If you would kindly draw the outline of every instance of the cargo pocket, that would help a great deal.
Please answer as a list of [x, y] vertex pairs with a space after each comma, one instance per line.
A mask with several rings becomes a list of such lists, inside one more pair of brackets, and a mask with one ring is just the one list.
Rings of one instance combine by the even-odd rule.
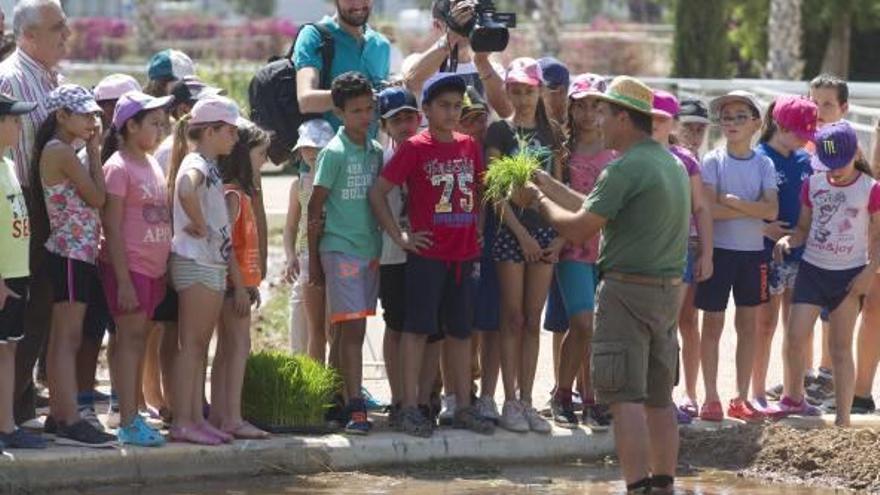
[[626, 382], [627, 362], [627, 345], [622, 342], [605, 342], [597, 343], [593, 342], [592, 346], [591, 375], [593, 387], [599, 392], [617, 392], [624, 388]]

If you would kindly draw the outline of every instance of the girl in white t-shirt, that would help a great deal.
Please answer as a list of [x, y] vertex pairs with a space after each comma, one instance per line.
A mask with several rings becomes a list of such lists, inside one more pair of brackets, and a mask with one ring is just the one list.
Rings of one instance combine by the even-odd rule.
[[[238, 270], [237, 264], [230, 255], [232, 244], [221, 175], [216, 161], [219, 157], [230, 153], [238, 139], [239, 110], [234, 102], [224, 97], [211, 97], [198, 101], [189, 115], [178, 121], [169, 175], [170, 201], [173, 205], [173, 232], [170, 268], [172, 283], [179, 296], [179, 349], [174, 370], [175, 386], [172, 405], [173, 425], [171, 432], [172, 440], [211, 445], [232, 441], [232, 436], [216, 428], [204, 419], [202, 406], [204, 360], [213, 331], [219, 317], [226, 286], [227, 269]], [[194, 144], [194, 151], [188, 153], [188, 140]]]
[[830, 315], [829, 345], [835, 374], [836, 425], [849, 426], [854, 389], [855, 371], [852, 353], [853, 330], [865, 295], [880, 262], [878, 238], [880, 234], [880, 186], [873, 178], [856, 169], [855, 163], [858, 144], [856, 133], [848, 123], [840, 122], [822, 127], [816, 137], [816, 157], [829, 171], [811, 176], [802, 189], [800, 218], [795, 233], [780, 239], [776, 245], [774, 255], [778, 260], [793, 249], [804, 245], [805, 249], [795, 284], [791, 314], [784, 345], [785, 376], [783, 397], [771, 413], [774, 418], [792, 415], [818, 415], [819, 410], [805, 402], [803, 381], [806, 347], [812, 343], [809, 337], [822, 308], [828, 308]]

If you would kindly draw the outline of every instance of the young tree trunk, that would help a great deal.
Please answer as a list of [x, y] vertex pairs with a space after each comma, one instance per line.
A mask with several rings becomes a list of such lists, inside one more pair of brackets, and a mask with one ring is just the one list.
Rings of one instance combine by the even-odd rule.
[[771, 0], [767, 31], [768, 35], [768, 60], [766, 70], [767, 76], [774, 79], [799, 80], [802, 76], [804, 65], [802, 54], [802, 29], [801, 22], [802, 0]]
[[851, 1], [844, 1], [840, 3], [836, 16], [832, 16], [830, 36], [823, 59], [821, 72], [832, 74], [845, 79], [848, 77], [850, 64], [850, 44], [851, 40], [853, 8]]

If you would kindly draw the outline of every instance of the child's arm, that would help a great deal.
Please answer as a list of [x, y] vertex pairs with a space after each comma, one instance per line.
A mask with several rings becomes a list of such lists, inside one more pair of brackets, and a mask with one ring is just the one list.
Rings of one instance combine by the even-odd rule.
[[710, 208], [710, 212], [713, 220], [725, 220], [739, 218], [743, 218], [747, 216], [745, 213], [724, 205], [720, 203], [716, 191], [714, 184], [709, 184], [703, 183], [703, 190], [706, 201]]
[[770, 221], [776, 220], [778, 213], [778, 192], [774, 189], [765, 189], [759, 201], [747, 201], [731, 194], [727, 194], [719, 197], [719, 202], [723, 205], [744, 213], [746, 216], [763, 220]]
[[6, 285], [1, 273], [0, 276], [0, 312], [4, 309], [7, 298], [20, 299], [21, 295], [18, 294], [13, 291]]
[[477, 69], [480, 79], [483, 83], [485, 90], [487, 100], [490, 106], [500, 118], [505, 119], [510, 117], [513, 113], [513, 107], [508, 98], [503, 79], [496, 71], [489, 58], [489, 53], [485, 52], [476, 52], [473, 57], [473, 61]]
[[122, 228], [124, 208], [124, 198], [109, 193], [103, 213], [103, 227], [111, 262], [117, 282], [117, 303], [120, 310], [125, 313], [133, 311], [139, 306], [137, 295], [132, 282], [125, 250]]
[[880, 266], [880, 212], [871, 214], [870, 218], [868, 243], [869, 251], [869, 263], [860, 274], [860, 275], [853, 280], [850, 287], [850, 294], [854, 294], [860, 296], [867, 294], [873, 280], [875, 274]]
[[183, 228], [188, 234], [196, 238], [201, 238], [206, 237], [208, 233], [207, 226], [199, 201], [197, 189], [204, 181], [204, 175], [200, 172], [194, 169], [188, 169], [180, 179], [176, 188], [178, 197], [180, 200], [182, 208], [189, 218], [191, 222]]
[[71, 181], [80, 197], [90, 206], [103, 209], [106, 199], [103, 169], [100, 163], [100, 157], [94, 157], [89, 153], [89, 169], [85, 169], [72, 148], [65, 146], [53, 146], [43, 151], [43, 162], [49, 164], [57, 164], [57, 169], [63, 176]]
[[700, 282], [710, 278], [713, 271], [713, 222], [711, 210], [707, 206], [703, 194], [703, 187], [700, 175], [698, 174], [690, 177], [690, 181], [692, 208], [692, 213], [696, 219], [696, 224], [698, 233], [700, 240], [700, 254], [695, 275], [696, 281]]
[[774, 259], [778, 261], [782, 261], [784, 254], [789, 254], [791, 250], [803, 246], [810, 230], [812, 219], [812, 207], [802, 203], [798, 223], [793, 234], [784, 236], [778, 240], [774, 248]]
[[298, 264], [297, 256], [295, 250], [298, 234], [298, 228], [301, 218], [301, 207], [299, 199], [300, 189], [300, 177], [294, 177], [289, 190], [289, 204], [283, 231], [283, 239], [286, 261], [285, 279], [289, 282], [293, 282], [299, 275], [300, 268]]
[[308, 221], [307, 225], [307, 229], [309, 253], [309, 284], [316, 286], [324, 286], [324, 275], [321, 263], [319, 249], [319, 244], [323, 231], [323, 216], [324, 206], [330, 194], [330, 190], [322, 186], [315, 185], [308, 206], [307, 217]]
[[[246, 316], [248, 313], [250, 302], [247, 290], [243, 283], [236, 256], [233, 254], [229, 257], [228, 264], [229, 277], [234, 290], [233, 310], [240, 316]], [[239, 196], [233, 192], [226, 192], [225, 199], [230, 226], [235, 226], [240, 212]]]
[[403, 232], [395, 221], [387, 200], [387, 194], [397, 186], [384, 177], [379, 176], [369, 191], [368, 197], [374, 216], [381, 227], [398, 246], [405, 250], [417, 253], [421, 250], [429, 248], [432, 244], [429, 233], [427, 232], [409, 233]]
[[262, 189], [261, 163], [252, 163], [253, 177], [255, 189], [251, 199], [252, 207], [254, 213], [258, 235], [259, 243], [260, 265], [261, 275], [264, 280], [267, 275], [268, 249], [268, 225]]

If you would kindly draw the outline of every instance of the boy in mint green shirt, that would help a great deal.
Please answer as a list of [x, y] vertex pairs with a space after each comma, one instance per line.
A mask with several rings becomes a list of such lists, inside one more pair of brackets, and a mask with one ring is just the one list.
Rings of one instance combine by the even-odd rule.
[[318, 171], [315, 177], [313, 192], [308, 205], [309, 284], [324, 285], [332, 324], [336, 337], [332, 340], [329, 363], [341, 371], [349, 415], [346, 432], [354, 434], [366, 434], [370, 428], [361, 391], [362, 348], [366, 330], [366, 317], [375, 315], [379, 284], [379, 258], [381, 250], [381, 235], [368, 201], [368, 191], [381, 168], [383, 152], [379, 143], [369, 138], [369, 129], [375, 114], [373, 90], [369, 80], [359, 73], [349, 72], [336, 77], [330, 87], [336, 111], [344, 123], [337, 134], [318, 155]]
[[45, 448], [46, 442], [41, 438], [16, 427], [13, 415], [13, 391], [14, 385], [16, 344], [24, 336], [24, 314], [29, 292], [30, 282], [29, 254], [30, 234], [29, 214], [19, 180], [16, 176], [14, 162], [5, 156], [10, 149], [17, 144], [22, 130], [21, 116], [36, 109], [36, 104], [16, 101], [0, 93], [0, 254], [0, 326], [0, 390], [5, 391], [0, 398], [0, 448]]

